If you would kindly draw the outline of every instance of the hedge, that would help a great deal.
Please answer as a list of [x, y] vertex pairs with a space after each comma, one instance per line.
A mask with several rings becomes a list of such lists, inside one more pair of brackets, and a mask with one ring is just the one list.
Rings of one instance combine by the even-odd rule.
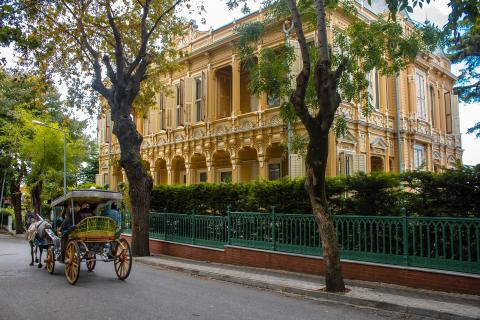
[[[405, 208], [410, 215], [425, 216], [480, 216], [480, 165], [475, 167], [463, 167], [440, 174], [428, 172], [410, 172], [399, 174], [374, 173], [370, 175], [360, 174], [353, 176], [327, 178], [327, 195], [333, 214], [371, 215], [384, 215], [389, 216], [401, 214], [401, 208]], [[311, 213], [311, 208], [303, 179], [281, 179], [274, 181], [266, 181], [232, 184], [214, 184], [204, 183], [187, 186], [179, 185], [160, 185], [153, 188], [151, 206], [152, 210], [162, 212], [191, 213], [193, 209], [198, 214], [225, 215], [229, 204], [232, 211], [268, 211], [274, 205], [276, 212], [289, 213]]]
[[[11, 216], [12, 218], [12, 229], [16, 230], [15, 229], [15, 217], [14, 212], [12, 208], [3, 208], [5, 209], [0, 209], [0, 225], [7, 225], [8, 221], [8, 216]], [[2, 219], [3, 216], [3, 221]]]

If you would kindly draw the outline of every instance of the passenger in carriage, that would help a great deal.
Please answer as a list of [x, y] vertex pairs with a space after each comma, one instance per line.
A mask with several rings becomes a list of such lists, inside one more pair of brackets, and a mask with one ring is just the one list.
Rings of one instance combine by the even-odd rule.
[[97, 205], [96, 204], [92, 204], [84, 203], [82, 206], [82, 207], [75, 216], [75, 224], [77, 224], [85, 218], [93, 216]]
[[73, 226], [72, 220], [71, 211], [67, 209], [65, 212], [65, 218], [60, 227], [61, 237], [61, 251], [62, 249], [61, 257], [60, 259], [63, 264], [64, 261], [66, 247], [68, 243], [68, 235], [71, 230]]

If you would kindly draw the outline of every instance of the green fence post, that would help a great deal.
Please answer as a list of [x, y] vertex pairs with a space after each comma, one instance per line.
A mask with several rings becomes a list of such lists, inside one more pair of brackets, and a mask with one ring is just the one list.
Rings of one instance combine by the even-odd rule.
[[272, 247], [271, 245], [273, 251], [276, 251], [276, 247], [275, 232], [275, 206], [271, 206], [271, 220], [272, 224], [271, 231]]
[[191, 220], [192, 225], [191, 230], [191, 243], [194, 244], [195, 244], [195, 236], [196, 232], [195, 221], [195, 209], [192, 209], [192, 216]]
[[403, 229], [403, 255], [404, 265], [408, 265], [408, 253], [409, 248], [408, 237], [408, 217], [406, 209], [402, 207], [400, 211], [403, 217], [403, 221], [402, 225]]
[[231, 205], [228, 205], [227, 208], [227, 244], [230, 245], [231, 245], [231, 233], [230, 235], [231, 229]]

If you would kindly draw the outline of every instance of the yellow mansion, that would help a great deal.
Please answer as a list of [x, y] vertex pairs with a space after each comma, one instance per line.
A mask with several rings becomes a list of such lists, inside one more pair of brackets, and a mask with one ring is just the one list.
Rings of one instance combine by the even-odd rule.
[[[248, 91], [248, 73], [242, 70], [233, 45], [236, 36], [233, 28], [238, 24], [264, 18], [260, 11], [215, 30], [199, 31], [193, 24], [178, 45], [189, 54], [179, 62], [183, 65], [182, 70], [165, 76], [165, 82], [170, 87], [169, 94], [158, 93], [158, 106], [150, 110], [147, 116], [135, 118], [137, 128], [144, 136], [142, 156], [154, 179], [154, 184], [189, 184], [203, 182], [241, 182], [259, 179], [277, 179], [283, 176], [298, 177], [304, 175], [304, 164], [302, 156], [287, 152], [288, 131], [280, 116], [279, 101], [263, 95], [257, 97]], [[375, 109], [369, 117], [364, 117], [359, 106], [343, 103], [339, 111], [347, 118], [349, 131], [345, 137], [337, 138], [331, 133], [327, 175], [348, 175], [356, 172], [422, 170], [438, 171], [453, 165], [462, 158], [458, 103], [458, 98], [451, 92], [456, 77], [450, 72], [450, 61], [441, 55], [420, 55], [414, 64], [410, 65], [395, 78], [382, 76], [375, 72], [370, 75], [370, 91]], [[110, 142], [111, 125], [108, 113], [98, 118], [98, 140], [100, 147], [100, 167], [96, 184], [108, 184], [115, 189], [126, 177], [118, 165], [119, 147], [114, 136]], [[262, 46], [273, 47], [285, 42], [285, 36], [280, 22], [263, 40]], [[382, 10], [357, 3], [360, 19], [377, 19]], [[348, 20], [336, 11], [329, 16], [334, 25], [341, 27], [348, 24]], [[402, 15], [400, 20], [407, 33], [414, 25]], [[301, 135], [304, 129], [299, 121], [293, 129]], [[313, 32], [306, 37], [315, 39]], [[293, 73], [298, 65], [298, 60], [293, 67]]]

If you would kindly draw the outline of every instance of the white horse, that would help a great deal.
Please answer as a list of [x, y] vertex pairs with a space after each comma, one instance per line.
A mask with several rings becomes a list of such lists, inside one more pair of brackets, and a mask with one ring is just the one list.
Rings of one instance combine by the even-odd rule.
[[[47, 234], [46, 230], [52, 228], [51, 224], [45, 220], [41, 220], [43, 221], [34, 222], [30, 224], [26, 232], [26, 237], [29, 242], [31, 250], [31, 261], [30, 265], [33, 266], [34, 262], [38, 263], [38, 268], [42, 268], [42, 257], [43, 249], [46, 248], [46, 244]], [[40, 255], [38, 258], [38, 249], [40, 251]], [[35, 254], [35, 260], [34, 257], [34, 252]]]

